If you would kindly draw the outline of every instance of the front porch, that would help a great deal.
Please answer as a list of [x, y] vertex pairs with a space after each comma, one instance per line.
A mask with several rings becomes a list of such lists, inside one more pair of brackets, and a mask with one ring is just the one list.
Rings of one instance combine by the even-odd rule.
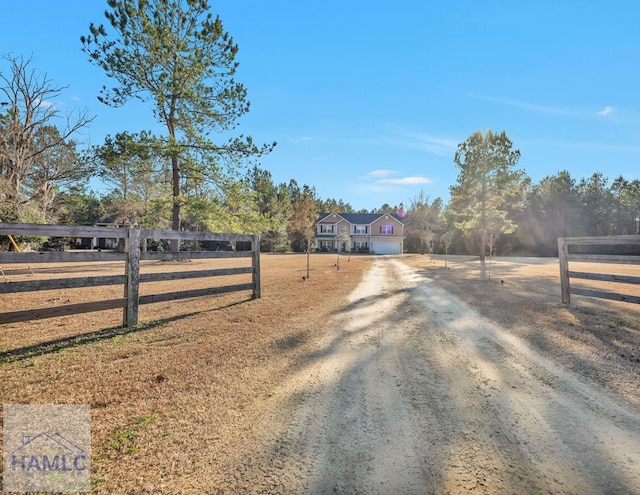
[[316, 252], [332, 252], [369, 253], [370, 251], [368, 242], [364, 241], [350, 241], [350, 249], [347, 251], [347, 242], [341, 242], [336, 239], [331, 240], [317, 240]]

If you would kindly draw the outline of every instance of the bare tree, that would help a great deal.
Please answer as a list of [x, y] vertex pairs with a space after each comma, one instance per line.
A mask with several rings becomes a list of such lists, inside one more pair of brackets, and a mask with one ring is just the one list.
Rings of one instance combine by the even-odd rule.
[[338, 271], [340, 268], [340, 254], [341, 250], [345, 251], [345, 252], [349, 251], [349, 260], [350, 258], [350, 236], [348, 228], [346, 225], [342, 225], [339, 232], [338, 237], [338, 254], [336, 266]]
[[45, 221], [57, 221], [59, 212], [56, 200], [61, 189], [81, 184], [87, 180], [90, 174], [88, 164], [84, 157], [77, 152], [76, 143], [70, 140], [54, 145], [59, 139], [59, 132], [57, 127], [45, 125], [38, 129], [33, 144], [33, 148], [44, 150], [33, 161], [31, 168], [23, 184], [23, 196], [29, 198], [33, 208], [39, 212], [38, 217]]
[[[43, 139], [46, 127], [53, 127], [54, 119], [62, 117], [54, 102], [65, 88], [54, 86], [46, 74], [41, 74], [35, 69], [31, 58], [15, 57], [3, 54], [0, 59], [8, 65], [8, 70], [0, 73], [0, 203], [4, 203], [4, 209], [14, 212], [19, 218], [22, 207], [43, 191], [38, 187], [26, 187], [26, 182], [34, 179], [33, 173], [38, 164], [38, 160], [60, 147], [67, 147], [69, 138], [77, 131], [91, 122], [93, 118], [88, 116], [86, 111], [81, 111], [76, 115], [67, 114], [63, 127], [56, 127], [56, 132], [46, 132], [48, 139]], [[47, 180], [56, 179], [50, 173]]]
[[443, 246], [445, 250], [445, 268], [448, 268], [448, 258], [449, 250], [453, 241], [454, 234], [454, 230], [451, 229], [444, 232], [441, 236], [441, 241]]
[[431, 247], [434, 238], [441, 229], [443, 220], [442, 215], [443, 203], [441, 199], [437, 198], [430, 203], [428, 197], [423, 190], [412, 199], [405, 220], [405, 231], [407, 242], [417, 252], [424, 254]]

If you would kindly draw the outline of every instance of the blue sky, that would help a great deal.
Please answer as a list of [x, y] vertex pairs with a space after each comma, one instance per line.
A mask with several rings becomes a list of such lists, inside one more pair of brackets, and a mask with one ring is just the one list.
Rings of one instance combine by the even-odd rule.
[[[456, 182], [457, 169], [453, 161], [456, 145], [477, 130], [505, 131], [522, 154], [519, 164], [535, 182], [566, 168], [576, 180], [600, 170], [611, 179], [621, 175], [629, 179], [640, 178], [640, 63], [639, 3], [634, 1], [515, 1], [429, 0], [358, 1], [211, 0], [212, 11], [220, 14], [225, 27], [239, 46], [237, 79], [247, 87], [252, 110], [240, 120], [237, 132], [253, 136], [257, 142], [279, 142], [273, 153], [261, 160], [261, 167], [270, 171], [275, 182], [287, 182], [292, 178], [315, 187], [320, 197], [342, 199], [358, 209], [409, 203], [422, 189], [428, 197], [448, 200], [449, 186]], [[100, 104], [96, 98], [102, 85], [111, 83], [99, 69], [88, 62], [78, 38], [87, 33], [89, 22], [104, 23], [105, 0], [26, 0], [22, 2], [0, 0], [0, 52], [34, 57], [34, 65], [59, 86], [68, 86], [55, 104], [64, 111], [85, 108], [97, 118], [77, 139], [99, 145], [106, 134], [155, 128], [150, 106], [134, 102], [115, 110]]]

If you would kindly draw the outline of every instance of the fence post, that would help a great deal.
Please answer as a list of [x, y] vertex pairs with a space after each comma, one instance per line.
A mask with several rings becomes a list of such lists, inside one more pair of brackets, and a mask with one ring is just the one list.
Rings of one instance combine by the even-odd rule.
[[558, 238], [558, 250], [560, 274], [562, 301], [563, 304], [570, 304], [570, 290], [568, 258], [568, 248], [564, 238]]
[[128, 327], [134, 326], [138, 324], [139, 293], [140, 271], [140, 230], [129, 228], [127, 237], [125, 240], [125, 251], [127, 255], [125, 270], [126, 279], [124, 291], [124, 297], [128, 298], [123, 317], [123, 326]]
[[258, 235], [254, 235], [252, 243], [253, 253], [252, 261], [253, 271], [253, 283], [254, 287], [253, 292], [253, 298], [257, 299], [261, 297], [261, 289], [260, 266], [260, 239]]

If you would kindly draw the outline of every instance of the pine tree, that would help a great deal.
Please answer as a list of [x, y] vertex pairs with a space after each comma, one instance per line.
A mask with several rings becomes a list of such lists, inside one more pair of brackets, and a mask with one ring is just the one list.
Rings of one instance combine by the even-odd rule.
[[215, 145], [207, 136], [213, 131], [227, 131], [235, 128], [237, 119], [250, 110], [246, 89], [233, 79], [238, 65], [235, 59], [238, 49], [232, 38], [224, 29], [221, 19], [210, 14], [208, 0], [108, 0], [109, 9], [105, 13], [111, 32], [103, 25], [90, 24], [90, 35], [81, 37], [81, 41], [90, 61], [104, 70], [118, 85], [110, 90], [104, 87], [99, 100], [110, 106], [119, 107], [132, 98], [152, 102], [155, 119], [166, 128], [167, 136], [163, 143], [164, 149], [171, 162], [172, 210], [172, 229], [179, 230], [181, 220], [181, 181], [187, 153], [212, 154], [216, 159], [208, 159], [209, 163], [228, 160], [235, 164], [241, 159], [270, 151], [273, 145], [257, 147], [249, 136], [233, 138], [223, 145]]
[[[484, 267], [488, 235], [489, 230], [505, 233], [515, 228], [514, 220], [507, 217], [508, 206], [522, 200], [528, 179], [523, 171], [514, 169], [520, 157], [520, 150], [512, 150], [513, 144], [504, 131], [496, 134], [489, 130], [484, 134], [480, 131], [475, 132], [465, 141], [459, 144], [455, 156], [454, 161], [460, 170], [457, 180], [457, 184], [450, 187], [451, 199], [448, 210], [455, 218], [455, 226], [477, 240], [480, 259]], [[497, 226], [495, 220], [501, 218], [501, 225]]]

